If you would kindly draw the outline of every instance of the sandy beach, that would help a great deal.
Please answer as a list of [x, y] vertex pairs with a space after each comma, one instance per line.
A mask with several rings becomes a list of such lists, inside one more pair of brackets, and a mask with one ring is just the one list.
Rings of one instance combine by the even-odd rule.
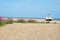
[[12, 24], [5, 25], [2, 27], [0, 27], [0, 40], [60, 40], [60, 24], [42, 24], [36, 23], [38, 24], [34, 23], [14, 23]]

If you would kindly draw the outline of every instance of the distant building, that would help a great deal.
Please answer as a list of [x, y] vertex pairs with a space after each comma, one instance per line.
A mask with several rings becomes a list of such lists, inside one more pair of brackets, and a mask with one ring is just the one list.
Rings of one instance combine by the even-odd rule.
[[52, 21], [54, 19], [51, 17], [46, 17], [46, 21]]
[[51, 18], [49, 12], [47, 18], [46, 16], [46, 21], [48, 21], [48, 22], [53, 20], [52, 16]]

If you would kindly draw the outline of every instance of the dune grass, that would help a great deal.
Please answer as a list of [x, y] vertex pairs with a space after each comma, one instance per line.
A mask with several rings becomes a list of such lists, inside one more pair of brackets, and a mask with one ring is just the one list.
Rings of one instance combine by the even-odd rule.
[[0, 27], [4, 25], [4, 24], [1, 20], [0, 23]]

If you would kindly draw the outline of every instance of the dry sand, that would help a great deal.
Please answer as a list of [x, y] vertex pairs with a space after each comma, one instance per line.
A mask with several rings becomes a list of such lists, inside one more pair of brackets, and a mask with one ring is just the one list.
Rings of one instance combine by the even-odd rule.
[[26, 24], [22, 23], [24, 24], [19, 23], [15, 23], [13, 24], [9, 24], [2, 27], [0, 27], [0, 40], [60, 40], [60, 24], [35, 24], [31, 23], [33, 24], [29, 23], [24, 23]]

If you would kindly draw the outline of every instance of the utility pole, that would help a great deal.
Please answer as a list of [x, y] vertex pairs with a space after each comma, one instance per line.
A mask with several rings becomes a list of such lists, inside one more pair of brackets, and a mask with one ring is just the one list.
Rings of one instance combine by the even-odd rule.
[[48, 12], [48, 20], [50, 16], [50, 15]]
[[48, 21], [49, 23], [50, 14], [48, 12]]

